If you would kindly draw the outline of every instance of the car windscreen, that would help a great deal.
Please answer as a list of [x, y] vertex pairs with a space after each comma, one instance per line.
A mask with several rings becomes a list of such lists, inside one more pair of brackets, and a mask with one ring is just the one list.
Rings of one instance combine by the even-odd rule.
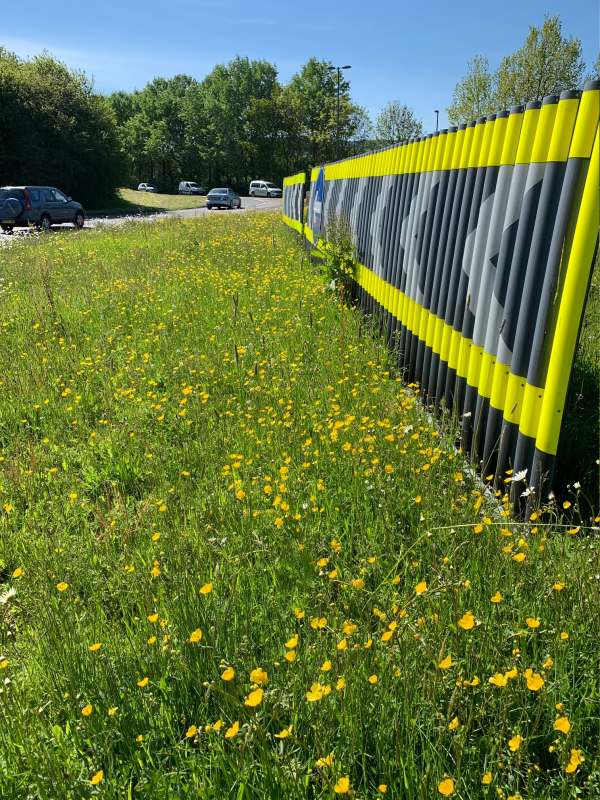
[[213, 195], [214, 194], [227, 194], [229, 189], [225, 188], [219, 188], [211, 190], [209, 194]]
[[278, 188], [275, 184], [268, 182], [266, 183], [267, 187], [272, 188]]

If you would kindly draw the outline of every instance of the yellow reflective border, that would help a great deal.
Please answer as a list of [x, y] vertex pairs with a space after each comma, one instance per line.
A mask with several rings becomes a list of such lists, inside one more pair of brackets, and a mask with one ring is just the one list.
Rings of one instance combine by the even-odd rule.
[[300, 234], [302, 234], [303, 230], [303, 226], [301, 222], [290, 217], [282, 213], [282, 218], [285, 224], [286, 224]]
[[578, 213], [571, 240], [565, 247], [568, 256], [555, 329], [552, 344], [544, 394], [539, 414], [539, 422], [536, 444], [537, 449], [547, 454], [556, 455], [560, 430], [576, 343], [587, 290], [594, 252], [598, 236], [598, 223], [600, 216], [600, 199], [598, 189], [600, 181], [600, 144], [596, 118], [596, 132]]
[[[436, 138], [428, 137], [396, 145], [381, 152], [367, 154], [324, 165], [325, 180], [330, 181], [358, 178], [419, 173], [434, 170], [446, 171], [463, 168], [566, 161], [570, 157], [589, 158], [600, 109], [600, 90], [587, 90], [582, 93], [581, 99], [571, 98], [495, 119], [482, 121], [460, 130], [444, 133]], [[312, 169], [311, 180], [315, 181], [321, 168]]]
[[283, 187], [290, 186], [305, 183], [306, 179], [306, 173], [302, 172], [291, 176], [285, 177], [283, 181]]
[[355, 275], [356, 283], [413, 335], [417, 336], [436, 355], [477, 391], [480, 396], [489, 400], [491, 406], [502, 411], [506, 423], [518, 425], [521, 433], [534, 439], [538, 436], [541, 413], [546, 393], [543, 388], [527, 383], [526, 378], [511, 373], [508, 366], [497, 361], [495, 356], [486, 352], [450, 325], [362, 264], [357, 264]]

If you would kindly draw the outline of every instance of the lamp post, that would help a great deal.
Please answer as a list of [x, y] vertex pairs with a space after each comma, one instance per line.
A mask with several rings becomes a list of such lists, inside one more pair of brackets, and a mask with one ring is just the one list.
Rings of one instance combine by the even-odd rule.
[[439, 126], [439, 110], [435, 109], [434, 112], [436, 115], [436, 132], [438, 132]]
[[336, 133], [336, 154], [339, 159], [340, 153], [340, 97], [341, 75], [341, 71], [350, 69], [352, 65], [345, 65], [341, 66], [328, 66], [328, 71], [337, 71], [337, 110]]

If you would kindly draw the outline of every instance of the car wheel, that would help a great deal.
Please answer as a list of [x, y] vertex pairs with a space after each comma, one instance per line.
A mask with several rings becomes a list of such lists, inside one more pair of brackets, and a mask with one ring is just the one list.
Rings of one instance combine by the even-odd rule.
[[78, 211], [76, 215], [74, 220], [74, 224], [76, 228], [81, 229], [84, 227], [85, 221], [85, 217], [82, 211]]
[[0, 226], [3, 232], [7, 234], [12, 234], [13, 232], [13, 227], [15, 226], [8, 224], [2, 224]]
[[39, 226], [42, 231], [46, 233], [50, 231], [51, 227], [51, 220], [48, 214], [43, 214], [40, 219]]

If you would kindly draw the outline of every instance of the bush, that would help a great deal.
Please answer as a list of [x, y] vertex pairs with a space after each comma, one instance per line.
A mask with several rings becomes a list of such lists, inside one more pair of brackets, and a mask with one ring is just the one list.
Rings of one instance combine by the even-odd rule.
[[338, 291], [345, 295], [350, 291], [356, 268], [356, 257], [354, 245], [352, 241], [349, 224], [345, 218], [333, 216], [328, 223], [327, 232], [327, 241], [322, 248], [323, 258], [323, 271], [328, 281], [329, 288], [334, 291]]

